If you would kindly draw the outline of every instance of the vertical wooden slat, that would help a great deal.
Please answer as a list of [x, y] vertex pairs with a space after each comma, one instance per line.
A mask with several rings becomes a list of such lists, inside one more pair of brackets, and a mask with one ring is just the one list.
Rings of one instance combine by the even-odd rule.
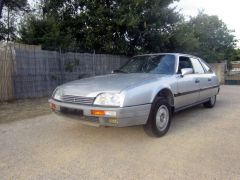
[[10, 45], [6, 44], [2, 44], [0, 47], [0, 101], [10, 100], [14, 99], [13, 88], [12, 74], [14, 67], [14, 65], [13, 61], [14, 61], [12, 54], [12, 48]]

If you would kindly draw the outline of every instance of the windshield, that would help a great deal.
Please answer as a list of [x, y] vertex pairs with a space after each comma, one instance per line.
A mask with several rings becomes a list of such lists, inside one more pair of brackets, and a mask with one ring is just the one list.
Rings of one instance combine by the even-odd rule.
[[174, 74], [175, 66], [175, 57], [172, 55], [148, 55], [146, 56], [137, 56], [131, 59], [129, 62], [119, 69], [119, 71], [126, 73], [143, 73], [162, 74]]

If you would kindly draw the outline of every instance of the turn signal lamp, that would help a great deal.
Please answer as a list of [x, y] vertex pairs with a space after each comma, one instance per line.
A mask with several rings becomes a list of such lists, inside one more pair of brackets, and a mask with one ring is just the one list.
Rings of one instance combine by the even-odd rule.
[[91, 115], [98, 116], [104, 116], [105, 115], [105, 111], [101, 110], [91, 110]]

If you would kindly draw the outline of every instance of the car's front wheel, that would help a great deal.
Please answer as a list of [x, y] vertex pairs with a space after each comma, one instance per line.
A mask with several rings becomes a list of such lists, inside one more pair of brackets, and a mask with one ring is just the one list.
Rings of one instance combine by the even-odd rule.
[[208, 101], [203, 104], [205, 106], [203, 107], [209, 108], [213, 108], [215, 106], [216, 100], [216, 95], [214, 96], [212, 96]]
[[170, 126], [171, 122], [172, 113], [171, 111], [171, 107], [169, 103], [166, 98], [158, 98], [153, 104], [151, 110], [148, 120], [146, 125], [144, 125], [144, 129], [146, 133], [152, 136], [159, 137], [160, 137], [166, 134]]

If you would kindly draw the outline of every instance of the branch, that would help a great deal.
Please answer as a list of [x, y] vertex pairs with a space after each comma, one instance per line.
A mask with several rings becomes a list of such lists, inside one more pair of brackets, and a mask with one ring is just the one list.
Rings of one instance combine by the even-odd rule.
[[4, 1], [5, 0], [0, 0], [0, 20], [2, 17], [2, 12]]

